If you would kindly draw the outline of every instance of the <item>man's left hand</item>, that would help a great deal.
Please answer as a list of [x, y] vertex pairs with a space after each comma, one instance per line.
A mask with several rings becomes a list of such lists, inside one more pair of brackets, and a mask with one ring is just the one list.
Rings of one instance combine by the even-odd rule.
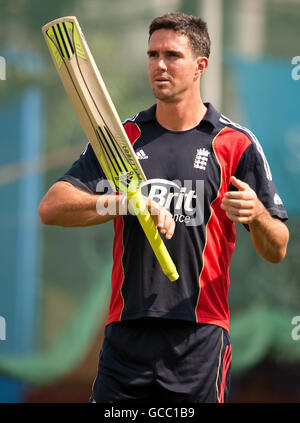
[[232, 221], [236, 223], [249, 224], [255, 220], [259, 215], [265, 212], [265, 208], [258, 198], [254, 190], [246, 183], [232, 176], [230, 180], [231, 184], [236, 187], [239, 191], [230, 191], [226, 192], [223, 199], [221, 204], [221, 208], [225, 211], [228, 218]]

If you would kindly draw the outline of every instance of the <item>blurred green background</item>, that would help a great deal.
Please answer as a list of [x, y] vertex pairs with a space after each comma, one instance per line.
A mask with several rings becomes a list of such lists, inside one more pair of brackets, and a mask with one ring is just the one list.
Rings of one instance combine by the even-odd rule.
[[[76, 15], [122, 120], [150, 106], [155, 101], [148, 83], [146, 54], [149, 24], [154, 17], [169, 11], [181, 11], [199, 16], [207, 21], [212, 40], [212, 53], [209, 67], [202, 84], [203, 100], [211, 102], [228, 117], [253, 131], [263, 146], [281, 197], [289, 213], [290, 242], [286, 259], [280, 264], [272, 265], [259, 258], [244, 227], [237, 227], [237, 246], [231, 266], [231, 334], [233, 349], [232, 401], [296, 401], [300, 399], [300, 316], [299, 288], [300, 284], [299, 249], [300, 227], [299, 182], [300, 160], [300, 69], [296, 68], [300, 60], [300, 0], [90, 0], [70, 0], [43, 2], [36, 0], [0, 0], [0, 132], [1, 144], [0, 167], [0, 234], [1, 240], [0, 269], [0, 402], [55, 401], [87, 401], [96, 370], [98, 354], [109, 301], [112, 258], [112, 227], [110, 223], [97, 227], [69, 229], [42, 226], [37, 213], [38, 204], [45, 192], [71, 165], [83, 150], [87, 142], [57, 75], [41, 32], [41, 27], [53, 19], [69, 15]], [[60, 399], [50, 394], [61, 389]], [[68, 397], [66, 392], [74, 392], [75, 386], [78, 394]]]

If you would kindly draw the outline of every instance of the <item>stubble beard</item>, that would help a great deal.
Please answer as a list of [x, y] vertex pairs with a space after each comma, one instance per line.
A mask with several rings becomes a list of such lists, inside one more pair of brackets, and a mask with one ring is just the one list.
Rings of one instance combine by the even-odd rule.
[[174, 94], [171, 94], [163, 93], [158, 90], [152, 89], [153, 93], [156, 99], [164, 102], [169, 103], [175, 102], [175, 98]]
[[156, 87], [152, 87], [152, 90], [154, 95], [156, 99], [166, 103], [174, 103], [178, 102], [184, 93], [186, 89], [177, 90], [173, 87], [168, 89], [160, 89]]

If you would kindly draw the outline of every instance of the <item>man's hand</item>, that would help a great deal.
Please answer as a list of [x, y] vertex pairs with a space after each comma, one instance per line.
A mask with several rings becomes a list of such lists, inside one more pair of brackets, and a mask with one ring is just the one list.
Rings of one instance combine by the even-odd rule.
[[175, 222], [171, 213], [167, 209], [148, 197], [145, 197], [146, 204], [150, 214], [157, 228], [159, 229], [160, 233], [165, 235], [167, 239], [171, 239], [174, 233], [175, 229]]
[[228, 218], [232, 221], [236, 223], [249, 224], [255, 220], [258, 216], [262, 214], [266, 211], [265, 208], [258, 198], [254, 190], [246, 183], [232, 176], [230, 181], [239, 191], [230, 191], [226, 192], [222, 201], [221, 208], [225, 211]]
[[284, 223], [271, 215], [258, 198], [254, 190], [246, 183], [232, 176], [230, 182], [239, 190], [225, 193], [221, 206], [230, 220], [236, 223], [248, 224], [253, 244], [257, 252], [266, 260], [273, 263], [278, 263], [285, 257], [289, 236], [289, 231]]

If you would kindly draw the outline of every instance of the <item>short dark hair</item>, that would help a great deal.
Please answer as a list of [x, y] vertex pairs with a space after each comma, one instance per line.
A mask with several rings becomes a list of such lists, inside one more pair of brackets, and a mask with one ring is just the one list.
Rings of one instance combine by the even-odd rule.
[[154, 32], [160, 29], [170, 29], [180, 33], [184, 35], [188, 38], [190, 42], [191, 48], [195, 56], [204, 56], [209, 58], [211, 41], [208, 33], [207, 24], [203, 20], [192, 15], [187, 15], [183, 13], [179, 12], [172, 12], [156, 18], [151, 22], [149, 29], [149, 39]]

